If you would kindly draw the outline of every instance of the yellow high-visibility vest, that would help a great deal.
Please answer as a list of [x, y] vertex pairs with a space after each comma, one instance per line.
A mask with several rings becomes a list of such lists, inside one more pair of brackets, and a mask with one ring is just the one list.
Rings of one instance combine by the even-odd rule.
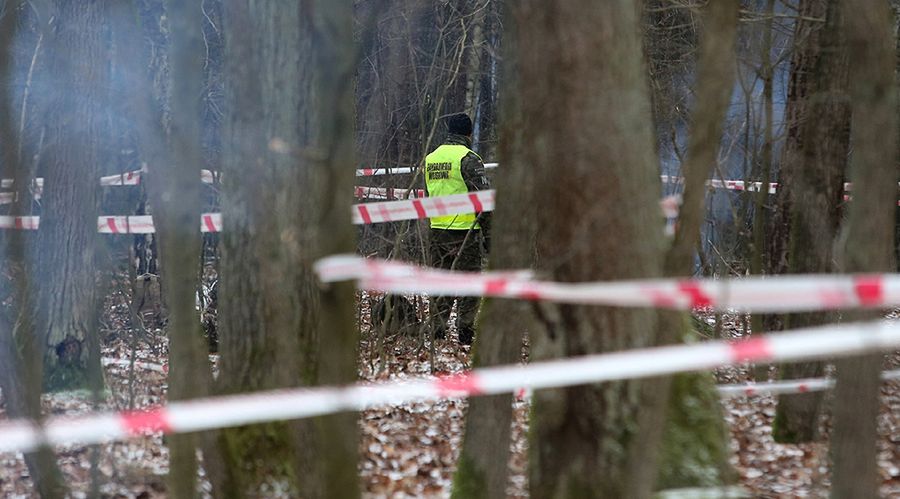
[[[440, 146], [433, 152], [426, 156], [425, 165], [425, 177], [428, 196], [433, 197], [467, 193], [468, 189], [462, 177], [461, 170], [461, 160], [469, 153], [475, 153], [463, 145], [445, 144]], [[476, 221], [477, 214], [473, 213], [433, 217], [429, 220], [431, 228], [456, 230], [481, 229]]]

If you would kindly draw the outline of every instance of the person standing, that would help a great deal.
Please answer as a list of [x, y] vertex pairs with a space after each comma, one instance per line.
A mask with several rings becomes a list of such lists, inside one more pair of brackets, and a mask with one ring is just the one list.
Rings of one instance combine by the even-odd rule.
[[[448, 135], [442, 144], [425, 157], [425, 176], [427, 195], [431, 197], [452, 195], [490, 189], [490, 185], [485, 175], [484, 165], [480, 156], [471, 150], [472, 121], [465, 113], [449, 115], [445, 120]], [[451, 270], [472, 271], [481, 270], [483, 254], [490, 250], [490, 234], [491, 212], [484, 212], [431, 217], [430, 222], [430, 262], [432, 267]], [[471, 345], [475, 334], [474, 325], [480, 303], [480, 297], [462, 297], [457, 300], [457, 330], [460, 344]], [[431, 328], [437, 338], [445, 337], [453, 303], [453, 297], [432, 297], [433, 303], [430, 315]]]

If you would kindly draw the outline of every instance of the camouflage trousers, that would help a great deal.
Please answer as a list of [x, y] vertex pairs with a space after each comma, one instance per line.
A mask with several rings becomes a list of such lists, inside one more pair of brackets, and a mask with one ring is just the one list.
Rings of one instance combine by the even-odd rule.
[[[480, 271], [482, 266], [482, 238], [480, 230], [453, 230], [431, 229], [430, 236], [430, 263], [433, 268], [450, 269], [464, 271]], [[431, 326], [437, 337], [444, 337], [449, 320], [454, 299], [457, 303], [457, 325], [458, 331], [473, 330], [480, 303], [480, 297], [459, 297], [433, 296], [430, 317]]]

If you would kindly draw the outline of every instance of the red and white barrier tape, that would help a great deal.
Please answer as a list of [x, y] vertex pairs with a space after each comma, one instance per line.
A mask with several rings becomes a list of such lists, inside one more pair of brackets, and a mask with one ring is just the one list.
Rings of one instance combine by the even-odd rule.
[[[372, 168], [356, 169], [356, 176], [362, 177], [367, 176], [380, 176], [394, 174], [409, 174], [415, 172], [415, 168], [409, 167], [398, 167], [394, 168]], [[484, 163], [484, 168], [491, 169], [496, 168], [500, 165], [494, 161], [489, 163]]]
[[[723, 397], [760, 396], [803, 393], [829, 390], [835, 386], [835, 380], [827, 378], [809, 378], [805, 379], [789, 380], [765, 383], [729, 384], [716, 386], [718, 393]], [[887, 381], [900, 379], [900, 370], [882, 372], [881, 379]]]
[[[114, 175], [102, 176], [99, 182], [100, 186], [123, 186], [140, 185], [142, 174], [146, 170], [136, 170]], [[217, 173], [206, 169], [201, 169], [201, 181], [204, 183], [213, 183]], [[33, 186], [38, 196], [44, 184], [44, 179], [39, 177], [33, 180]], [[15, 183], [14, 179], [3, 179], [0, 182], [0, 188], [8, 189], [12, 187]]]
[[[100, 177], [100, 186], [117, 186], [140, 185], [142, 174], [145, 170], [136, 170], [119, 174]], [[762, 188], [763, 182], [749, 182], [742, 180], [732, 180], [710, 179], [705, 182], [707, 186], [732, 190], [756, 192]], [[380, 176], [392, 174], [410, 174], [416, 170], [411, 167], [397, 167], [395, 168], [368, 168], [356, 170], [356, 176]], [[206, 183], [213, 183], [220, 177], [220, 173], [205, 169], [201, 169], [201, 182]], [[663, 183], [683, 184], [684, 177], [665, 175], [659, 175]], [[8, 189], [14, 185], [14, 179], [1, 179], [0, 188]], [[43, 186], [44, 178], [37, 178], [33, 181], [38, 193]], [[768, 193], [776, 193], [778, 184], [773, 182], [768, 184]], [[500, 165], [494, 161], [490, 163], [484, 163], [485, 168], [490, 169], [496, 168]], [[844, 185], [845, 191], [850, 191], [853, 185], [847, 181]]]
[[367, 259], [353, 255], [336, 255], [316, 261], [314, 268], [323, 282], [356, 279], [361, 289], [393, 293], [422, 293], [437, 295], [497, 297], [612, 306], [647, 307], [688, 310], [695, 309], [734, 310], [757, 313], [846, 309], [851, 308], [883, 308], [900, 306], [900, 274], [854, 275], [799, 275], [756, 277], [733, 279], [653, 279], [643, 280], [565, 283], [533, 280], [520, 274], [500, 275], [489, 273], [448, 271], [380, 260]]
[[[715, 188], [722, 188], [732, 190], [756, 192], [762, 188], [763, 182], [749, 182], [742, 180], [730, 180], [710, 179], [706, 181], [706, 185]], [[397, 167], [395, 168], [369, 168], [356, 170], [356, 176], [361, 177], [390, 175], [393, 174], [409, 174], [414, 173], [416, 169], [411, 167]], [[665, 183], [682, 184], [685, 178], [679, 176], [660, 175], [661, 182]], [[772, 194], [776, 192], [778, 184], [774, 182], [768, 184], [768, 192]], [[491, 163], [484, 163], [485, 168], [490, 169], [497, 168], [500, 163], [493, 162]], [[846, 182], [845, 187], [846, 191], [850, 189], [850, 184]]]
[[354, 224], [368, 224], [395, 221], [422, 219], [437, 216], [485, 212], [494, 210], [495, 190], [486, 190], [461, 194], [435, 197], [417, 198], [405, 200], [360, 204], [353, 205], [353, 211], [352, 215]]
[[354, 189], [354, 196], [357, 198], [380, 199], [390, 200], [403, 199], [409, 197], [422, 198], [426, 196], [425, 189], [419, 189], [391, 188], [379, 187], [357, 186]]
[[[164, 374], [168, 374], [168, 363], [163, 364], [153, 363], [135, 360], [133, 363], [136, 368], [147, 370]], [[114, 366], [127, 368], [132, 365], [132, 360], [130, 359], [122, 359], [102, 358], [102, 366]]]
[[[102, 233], [117, 234], [130, 234], [155, 233], [155, 228], [152, 216], [148, 215], [140, 215], [138, 216], [102, 216], [98, 218], [98, 232]], [[200, 228], [201, 232], [222, 232], [222, 217], [220, 213], [205, 213], [201, 215]]]
[[[758, 192], [763, 186], [763, 182], [748, 182], [741, 180], [730, 180], [710, 179], [706, 181], [706, 185], [710, 187], [741, 191]], [[677, 176], [661, 175], [660, 178], [663, 183], [683, 184], [685, 178]], [[778, 184], [776, 183], [768, 183], [768, 193], [772, 194], [776, 193]]]
[[365, 168], [356, 170], [356, 176], [360, 177], [388, 175], [393, 174], [408, 174], [413, 172], [415, 168], [409, 167], [397, 167], [395, 168]]
[[[717, 188], [740, 191], [757, 192], [762, 188], [763, 182], [748, 182], [741, 180], [732, 180], [710, 179], [704, 183], [710, 187]], [[663, 183], [683, 184], [685, 178], [676, 176], [661, 175], [660, 178]], [[778, 187], [778, 183], [774, 182], [768, 184], [767, 192], [770, 194], [776, 194]], [[852, 182], [845, 182], [843, 185], [844, 190], [848, 192], [852, 190]], [[843, 199], [848, 202], [851, 198], [846, 194]], [[900, 200], [897, 204], [900, 205]]]
[[[146, 234], [155, 232], [152, 216], [148, 215], [139, 215], [135, 216], [98, 216], [98, 232], [108, 234]], [[40, 227], [40, 216], [0, 216], [0, 229], [36, 230]], [[207, 213], [201, 215], [200, 232], [222, 232], [222, 219], [220, 213]]]
[[188, 432], [321, 415], [345, 411], [356, 411], [375, 406], [399, 404], [419, 400], [516, 392], [521, 389], [545, 389], [623, 379], [640, 378], [713, 368], [751, 361], [794, 361], [875, 352], [900, 346], [900, 325], [880, 322], [822, 327], [760, 337], [735, 342], [717, 341], [698, 344], [641, 349], [528, 364], [494, 367], [436, 379], [418, 379], [380, 384], [361, 384], [339, 387], [276, 391], [172, 403], [165, 407], [147, 411], [97, 414], [71, 418], [54, 417], [46, 420], [43, 428], [37, 428], [31, 421], [15, 420], [0, 424], [0, 451], [30, 451], [40, 445], [91, 444], [113, 439], [123, 439], [151, 432]]
[[[724, 398], [748, 396], [766, 396], [803, 393], [829, 390], [833, 388], [836, 380], [827, 378], [804, 378], [806, 379], [786, 380], [761, 383], [721, 384], [716, 386], [717, 392]], [[134, 361], [134, 367], [163, 374], [168, 374], [168, 363], [163, 364], [140, 361]], [[114, 366], [127, 368], [133, 364], [130, 359], [121, 359], [103, 358], [103, 366]], [[884, 371], [881, 376], [882, 380], [887, 381], [900, 380], [900, 370]], [[514, 393], [518, 399], [529, 399], [533, 391], [519, 387]]]
[[[352, 206], [352, 220], [354, 224], [368, 224], [394, 221], [422, 219], [436, 216], [483, 212], [494, 210], [494, 190], [488, 190], [463, 194], [428, 198], [416, 198], [405, 200], [358, 204]], [[138, 215], [136, 216], [102, 216], [98, 218], [98, 229], [99, 233], [132, 234], [151, 233], [156, 232], [151, 215]], [[34, 230], [39, 227], [39, 216], [0, 216], [0, 229], [17, 229]], [[222, 232], [222, 218], [220, 213], [208, 213], [201, 216], [201, 232]]]

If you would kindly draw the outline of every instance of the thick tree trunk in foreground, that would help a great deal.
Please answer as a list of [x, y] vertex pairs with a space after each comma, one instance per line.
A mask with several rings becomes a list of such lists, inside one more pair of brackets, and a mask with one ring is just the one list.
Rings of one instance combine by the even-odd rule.
[[95, 255], [98, 242], [97, 223], [100, 195], [99, 166], [108, 159], [103, 147], [103, 102], [108, 79], [107, 52], [105, 48], [101, 1], [71, 2], [60, 1], [55, 6], [60, 22], [54, 25], [48, 48], [48, 69], [54, 72], [54, 81], [68, 81], [66, 89], [59, 89], [46, 118], [49, 141], [42, 158], [45, 181], [36, 261], [39, 286], [38, 309], [35, 313], [37, 333], [45, 348], [44, 381], [49, 389], [61, 389], [87, 386], [90, 376], [96, 381], [100, 375], [97, 311], [96, 266]]
[[[222, 391], [229, 392], [258, 390], [317, 383], [342, 384], [356, 380], [356, 336], [353, 283], [345, 283], [317, 291], [310, 265], [320, 256], [354, 251], [355, 241], [347, 207], [352, 203], [354, 161], [353, 116], [353, 77], [355, 66], [350, 2], [301, 2], [298, 6], [262, 5], [236, 0], [225, 7], [231, 109], [225, 136], [229, 149], [223, 157], [224, 207], [220, 349], [222, 353]], [[217, 481], [222, 494], [253, 493], [260, 470], [285, 479], [293, 475], [297, 494], [304, 497], [358, 497], [356, 414], [345, 414], [315, 420], [225, 431], [221, 440], [226, 467]]]
[[[887, 3], [879, 0], [843, 1], [848, 53], [853, 55], [850, 60], [852, 121], [851, 140], [853, 152], [849, 176], [853, 184], [853, 201], [850, 205], [846, 231], [843, 235], [844, 270], [848, 272], [890, 272], [894, 270], [894, 221], [897, 199], [898, 122], [897, 107], [897, 90], [894, 75], [896, 60], [892, 13]], [[832, 437], [833, 473], [831, 498], [877, 498], [879, 478], [876, 460], [877, 418], [880, 405], [880, 372], [883, 355], [870, 355], [838, 361], [837, 366], [837, 380], [834, 409], [834, 432]], [[853, 314], [856, 319], [878, 319], [878, 313]]]
[[[727, 435], [713, 378], [707, 373], [698, 373], [647, 381], [647, 411], [643, 413], [632, 477], [634, 490], [639, 497], [649, 496], [655, 485], [661, 488], [720, 485], [734, 479], [728, 471], [727, 452]], [[664, 274], [670, 277], [688, 276], [692, 274], [705, 209], [706, 181], [715, 167], [726, 114], [732, 92], [735, 73], [735, 44], [739, 6], [738, 0], [719, 0], [708, 4], [704, 13], [702, 38], [697, 66], [694, 106], [687, 155], [682, 169], [685, 180], [682, 204], [673, 243], [666, 255]], [[666, 344], [679, 343], [692, 334], [688, 313], [660, 311], [657, 343]], [[659, 442], [663, 441], [661, 463], [657, 472]], [[667, 400], [670, 414], [667, 421], [664, 407]]]
[[[310, 164], [309, 158], [314, 119], [312, 109], [312, 25], [306, 6], [234, 0], [225, 3], [223, 15], [226, 41], [227, 112], [224, 130], [222, 213], [225, 227], [221, 240], [219, 332], [221, 364], [218, 392], [231, 393], [290, 387], [314, 383], [316, 374], [316, 309], [311, 268], [312, 260]], [[309, 420], [295, 423], [279, 423], [222, 431], [219, 441], [223, 457], [212, 479], [220, 496], [235, 497], [259, 494], [259, 482], [267, 475], [283, 481], [293, 473], [307, 498], [320, 477], [308, 471], [314, 460], [314, 449], [308, 439], [313, 430]], [[292, 434], [303, 434], [301, 445], [294, 446]]]
[[[801, 15], [814, 18], [825, 18], [827, 23], [822, 27], [800, 20], [795, 37], [802, 44], [795, 49], [789, 93], [787, 138], [782, 157], [782, 182], [789, 185], [790, 196], [789, 245], [787, 256], [790, 273], [830, 273], [833, 269], [833, 244], [840, 224], [844, 174], [849, 147], [848, 62], [840, 31], [840, 5], [834, 0], [807, 0], [801, 4]], [[780, 396], [773, 431], [776, 441], [789, 442], [811, 441], [817, 438], [823, 393], [809, 393]], [[836, 321], [835, 313], [791, 314], [784, 321], [785, 328], [802, 328], [826, 324]], [[786, 379], [823, 376], [823, 362], [782, 365], [780, 374]]]
[[[616, 0], [605, 2], [577, 1], [554, 3], [522, 1], [511, 7], [517, 25], [520, 70], [524, 152], [533, 170], [533, 182], [546, 191], [536, 200], [537, 268], [551, 279], [567, 282], [659, 276], [662, 269], [663, 234], [657, 193], [645, 187], [659, 181], [645, 68], [643, 67], [638, 12], [633, 2]], [[533, 409], [530, 487], [532, 497], [629, 497], [628, 458], [633, 454], [638, 413], [641, 409], [641, 383], [630, 380], [535, 393]], [[655, 342], [656, 315], [653, 311], [540, 303], [539, 324], [532, 336], [532, 359], [537, 360], [649, 346]]]
[[[523, 153], [522, 132], [526, 127], [520, 116], [517, 98], [520, 81], [516, 79], [515, 21], [507, 18], [504, 49], [504, 78], [507, 90], [503, 104], [504, 114], [501, 126], [500, 161], [509, 167], [497, 171], [495, 186], [499, 194], [492, 224], [490, 267], [495, 270], [530, 268], [533, 262], [535, 225], [533, 212], [531, 172], [528, 159]], [[512, 394], [494, 395], [469, 399], [463, 446], [454, 478], [453, 498], [504, 498], [507, 484], [512, 416]], [[473, 367], [513, 364], [520, 360], [523, 336], [531, 321], [531, 304], [522, 301], [489, 299], [483, 304], [478, 320]]]

